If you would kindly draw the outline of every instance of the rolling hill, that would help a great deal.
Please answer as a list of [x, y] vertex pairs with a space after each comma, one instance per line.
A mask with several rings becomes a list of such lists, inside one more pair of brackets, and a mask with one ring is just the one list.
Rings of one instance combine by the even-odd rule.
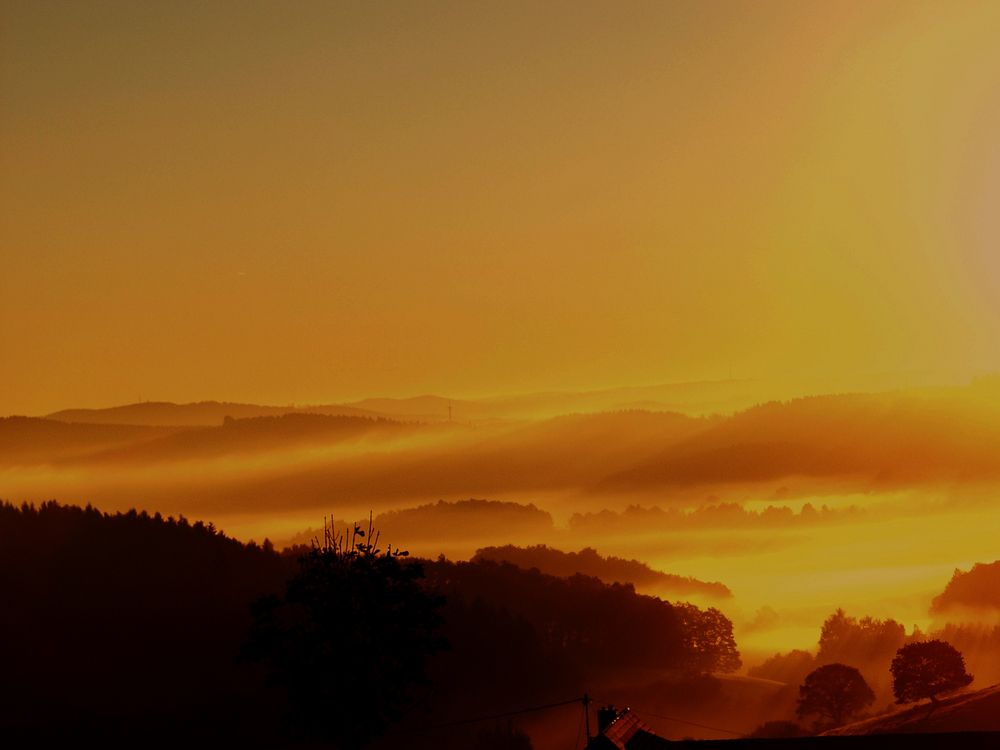
[[940, 700], [937, 705], [921, 704], [907, 709], [857, 722], [826, 732], [824, 736], [840, 736], [886, 734], [965, 732], [1000, 732], [1000, 685], [994, 685], [977, 691], [964, 693]]
[[380, 415], [363, 409], [337, 405], [301, 407], [291, 406], [270, 406], [212, 401], [179, 404], [168, 402], [143, 402], [106, 408], [90, 409], [66, 409], [49, 414], [46, 418], [58, 421], [74, 423], [143, 425], [150, 426], [220, 426], [227, 417], [238, 419], [281, 415], [300, 412], [315, 413], [337, 416], [357, 416], [372, 417]]

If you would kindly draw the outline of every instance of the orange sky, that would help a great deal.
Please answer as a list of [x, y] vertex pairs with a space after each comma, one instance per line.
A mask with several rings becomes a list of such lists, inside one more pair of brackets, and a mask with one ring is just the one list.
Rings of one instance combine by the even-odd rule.
[[993, 3], [543, 3], [190, 3], [4, 2], [0, 6], [0, 415], [153, 399], [221, 399], [287, 403], [438, 391], [460, 395], [726, 377], [813, 378], [821, 374], [939, 373], [942, 379], [1000, 368], [1000, 210], [1000, 5]]

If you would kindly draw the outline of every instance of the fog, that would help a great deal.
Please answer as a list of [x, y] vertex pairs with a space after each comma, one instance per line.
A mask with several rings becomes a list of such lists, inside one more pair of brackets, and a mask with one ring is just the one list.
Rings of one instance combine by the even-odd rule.
[[[350, 407], [298, 407], [284, 414], [279, 407], [208, 404], [140, 409], [134, 426], [109, 423], [133, 411], [69, 412], [66, 419], [0, 419], [0, 497], [15, 502], [51, 499], [118, 510], [135, 507], [210, 521], [238, 538], [301, 543], [329, 517], [350, 521], [376, 514], [391, 541], [420, 556], [468, 559], [485, 546], [544, 544], [569, 553], [590, 547], [600, 554], [640, 561], [665, 574], [724, 584], [734, 595], [721, 606], [732, 619], [748, 665], [774, 652], [814, 648], [822, 619], [838, 607], [927, 629], [935, 624], [928, 608], [958, 569], [997, 559], [994, 530], [999, 519], [1000, 460], [988, 448], [1000, 433], [996, 381], [984, 380], [965, 388], [817, 397], [764, 404], [728, 416], [637, 410], [529, 418], [522, 414], [531, 400], [461, 407], [481, 419], [422, 419], [444, 400], [363, 401]], [[162, 424], [178, 414], [200, 423], [194, 426]], [[227, 406], [246, 418], [225, 419]], [[474, 497], [491, 503], [455, 506]]]

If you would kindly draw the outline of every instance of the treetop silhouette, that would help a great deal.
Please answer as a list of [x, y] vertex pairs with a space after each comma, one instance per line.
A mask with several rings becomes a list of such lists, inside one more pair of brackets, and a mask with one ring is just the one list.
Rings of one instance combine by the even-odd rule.
[[266, 596], [253, 605], [254, 623], [245, 653], [248, 658], [266, 662], [271, 682], [285, 690], [289, 703], [289, 728], [295, 733], [329, 742], [340, 748], [358, 748], [367, 744], [402, 714], [414, 686], [425, 681], [426, 659], [447, 645], [437, 633], [443, 599], [422, 587], [423, 568], [419, 562], [402, 562], [407, 553], [387, 546], [384, 551], [378, 546], [379, 534], [369, 525], [366, 531], [358, 525], [338, 535], [325, 523], [324, 539], [299, 558], [299, 570], [288, 580], [284, 596]]
[[806, 677], [799, 690], [799, 697], [796, 712], [799, 717], [817, 715], [826, 719], [834, 726], [838, 726], [874, 702], [875, 694], [856, 668], [840, 663], [832, 663], [817, 668]]
[[972, 683], [974, 677], [966, 672], [964, 656], [948, 642], [936, 639], [928, 641], [911, 643], [899, 648], [890, 668], [893, 678], [893, 689], [897, 703], [913, 702], [926, 698], [936, 703], [938, 696], [956, 691]]

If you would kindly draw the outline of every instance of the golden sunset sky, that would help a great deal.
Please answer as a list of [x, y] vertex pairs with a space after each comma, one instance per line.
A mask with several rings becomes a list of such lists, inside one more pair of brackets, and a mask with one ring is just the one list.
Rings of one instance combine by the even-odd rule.
[[794, 384], [827, 375], [884, 381], [884, 373], [927, 373], [944, 381], [1000, 368], [1000, 4], [991, 2], [290, 2], [4, 2], [0, 34], [0, 415], [135, 401], [222, 399], [289, 404], [436, 391], [458, 396], [720, 378], [779, 378]]

